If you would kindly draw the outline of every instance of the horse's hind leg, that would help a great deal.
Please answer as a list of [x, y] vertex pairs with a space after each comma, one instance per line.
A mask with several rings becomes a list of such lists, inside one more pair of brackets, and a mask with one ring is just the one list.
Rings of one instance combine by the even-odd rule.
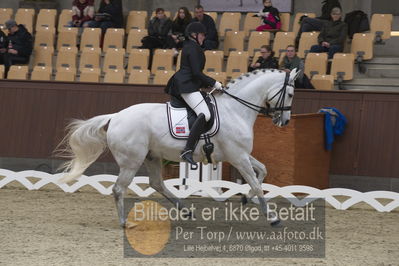
[[161, 175], [162, 163], [161, 159], [157, 158], [153, 158], [149, 156], [148, 155], [145, 161], [144, 160], [144, 165], [146, 166], [149, 176], [149, 178], [150, 186], [165, 197], [167, 199], [175, 206], [177, 206], [180, 210], [183, 206], [184, 207], [181, 201], [168, 190], [165, 185]]
[[259, 201], [263, 212], [267, 219], [271, 220], [271, 225], [275, 225], [279, 224], [279, 220], [275, 213], [269, 213], [266, 201], [264, 197], [264, 194], [258, 181], [250, 160], [249, 156], [247, 157], [241, 158], [235, 162], [231, 162], [231, 163], [240, 173], [250, 186], [252, 191], [253, 191], [258, 198]]
[[126, 220], [124, 209], [124, 196], [128, 187], [132, 181], [138, 169], [126, 168], [120, 168], [120, 172], [116, 182], [112, 189], [117, 209], [120, 225], [125, 228]]

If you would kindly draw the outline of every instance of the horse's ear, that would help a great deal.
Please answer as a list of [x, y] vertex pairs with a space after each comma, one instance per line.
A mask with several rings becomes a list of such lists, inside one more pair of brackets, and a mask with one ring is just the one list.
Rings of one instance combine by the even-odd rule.
[[301, 73], [301, 70], [296, 68], [294, 69], [290, 72], [290, 80], [294, 81], [295, 80], [296, 80]]

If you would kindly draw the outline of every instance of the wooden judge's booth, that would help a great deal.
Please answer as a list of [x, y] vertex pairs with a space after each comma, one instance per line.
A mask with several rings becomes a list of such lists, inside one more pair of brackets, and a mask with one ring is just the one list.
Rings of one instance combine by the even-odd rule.
[[[264, 181], [278, 186], [299, 185], [306, 185], [322, 189], [328, 188], [329, 182], [330, 152], [326, 151], [324, 147], [324, 116], [321, 114], [302, 114], [298, 115], [293, 115], [289, 124], [284, 127], [277, 127], [271, 123], [271, 119], [262, 116], [258, 116], [254, 128], [254, 143], [252, 155], [266, 166], [268, 174]], [[230, 165], [225, 163], [223, 167], [223, 180], [230, 180], [230, 177], [239, 175], [235, 169], [231, 169]]]

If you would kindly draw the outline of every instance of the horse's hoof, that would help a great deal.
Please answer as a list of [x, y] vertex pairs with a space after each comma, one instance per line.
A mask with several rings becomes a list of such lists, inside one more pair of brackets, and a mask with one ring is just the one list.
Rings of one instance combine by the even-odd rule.
[[246, 205], [248, 202], [248, 200], [246, 196], [244, 195], [241, 196], [241, 201], [242, 205]]
[[278, 220], [271, 222], [270, 225], [274, 228], [281, 228], [283, 225], [281, 221], [281, 220], [278, 219]]

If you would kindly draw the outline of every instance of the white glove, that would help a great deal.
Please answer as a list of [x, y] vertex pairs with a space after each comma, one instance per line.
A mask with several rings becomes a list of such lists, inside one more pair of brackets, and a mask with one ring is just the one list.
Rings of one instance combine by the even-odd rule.
[[218, 90], [222, 90], [223, 88], [223, 86], [220, 82], [216, 81], [213, 87], [214, 89]]

